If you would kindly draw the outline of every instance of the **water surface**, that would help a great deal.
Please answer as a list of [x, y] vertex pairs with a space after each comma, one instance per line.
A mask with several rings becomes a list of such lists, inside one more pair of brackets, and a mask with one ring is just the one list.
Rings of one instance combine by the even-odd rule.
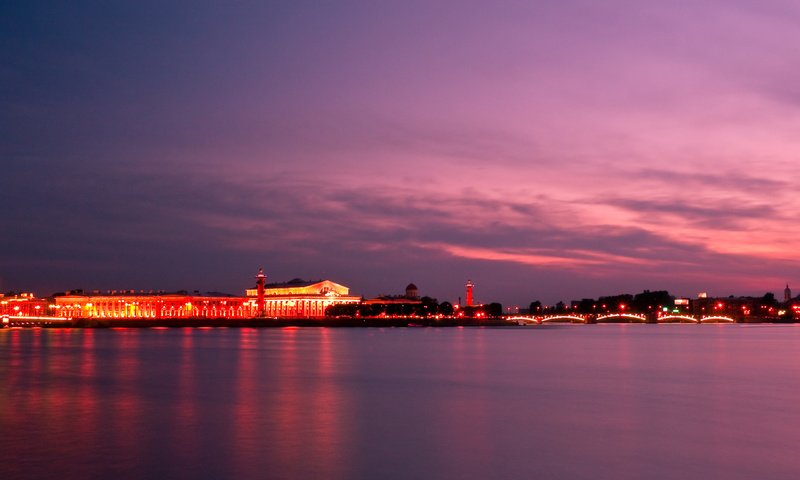
[[800, 477], [800, 326], [694, 325], [580, 325], [490, 329], [471, 328], [359, 329], [250, 329], [0, 330], [0, 478], [177, 478], [472, 479], [505, 478], [794, 479]]

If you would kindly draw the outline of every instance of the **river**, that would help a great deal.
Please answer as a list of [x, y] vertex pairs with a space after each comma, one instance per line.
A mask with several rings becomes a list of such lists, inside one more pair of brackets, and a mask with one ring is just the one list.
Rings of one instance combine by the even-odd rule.
[[618, 324], [483, 328], [80, 329], [0, 329], [0, 479], [172, 478], [201, 479], [591, 479], [797, 479], [800, 471], [800, 325], [624, 325]]

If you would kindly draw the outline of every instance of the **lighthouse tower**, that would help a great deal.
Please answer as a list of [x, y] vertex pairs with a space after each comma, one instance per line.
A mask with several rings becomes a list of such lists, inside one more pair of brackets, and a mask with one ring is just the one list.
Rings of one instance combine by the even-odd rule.
[[258, 274], [256, 275], [257, 283], [257, 316], [265, 316], [265, 309], [264, 290], [265, 286], [266, 276], [263, 271], [263, 268], [259, 268]]
[[466, 288], [466, 300], [465, 302], [466, 306], [473, 306], [473, 291], [474, 283], [470, 280], [468, 280], [465, 286]]

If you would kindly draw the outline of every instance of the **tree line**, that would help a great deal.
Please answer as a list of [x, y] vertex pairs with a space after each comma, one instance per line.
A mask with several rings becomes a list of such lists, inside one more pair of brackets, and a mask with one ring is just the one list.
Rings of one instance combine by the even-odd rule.
[[324, 315], [331, 317], [364, 317], [373, 318], [382, 317], [413, 316], [426, 318], [440, 315], [445, 317], [462, 316], [470, 318], [477, 317], [499, 317], [502, 313], [502, 305], [498, 303], [491, 303], [486, 305], [472, 306], [455, 306], [451, 303], [446, 301], [440, 303], [434, 298], [426, 296], [421, 298], [419, 303], [414, 302], [402, 303], [391, 302], [383, 303], [338, 304], [327, 307]]

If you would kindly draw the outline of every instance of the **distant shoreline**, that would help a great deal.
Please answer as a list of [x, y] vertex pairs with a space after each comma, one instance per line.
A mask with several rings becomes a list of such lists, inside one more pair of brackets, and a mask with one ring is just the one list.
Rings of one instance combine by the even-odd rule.
[[342, 327], [346, 328], [373, 327], [468, 327], [490, 326], [494, 327], [517, 326], [517, 322], [499, 318], [480, 318], [436, 319], [410, 318], [356, 318], [326, 318], [322, 319], [304, 318], [278, 318], [222, 319], [196, 318], [166, 319], [76, 319], [64, 323], [41, 325], [42, 328], [147, 328], [154, 327], [175, 328], [216, 327], [249, 328], [315, 327]]
[[[121, 319], [107, 319], [87, 318], [40, 323], [26, 322], [24, 317], [10, 317], [11, 323], [6, 328], [81, 328], [98, 329], [121, 328], [272, 328], [299, 327], [360, 328], [403, 327], [513, 327], [522, 325], [516, 320], [501, 318], [369, 318], [357, 317], [316, 319], [312, 318], [260, 318], [238, 319], [212, 318]], [[777, 318], [764, 317], [747, 321], [723, 322], [721, 324], [793, 324], [798, 322], [782, 320]], [[657, 324], [654, 322], [620, 322], [610, 321], [601, 324]], [[552, 322], [543, 325], [582, 325], [582, 322]], [[665, 323], [658, 324], [679, 324], [679, 322]]]

